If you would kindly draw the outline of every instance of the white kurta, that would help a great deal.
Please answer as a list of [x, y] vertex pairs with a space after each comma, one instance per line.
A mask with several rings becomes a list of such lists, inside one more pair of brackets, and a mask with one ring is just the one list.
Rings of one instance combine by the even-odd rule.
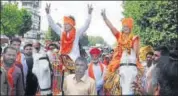
[[[77, 30], [76, 29], [76, 34], [72, 49], [70, 53], [68, 54], [71, 58], [74, 62], [77, 58], [78, 57], [80, 56], [79, 45], [79, 39], [82, 34], [87, 30], [90, 24], [91, 19], [91, 15], [89, 14], [87, 19], [84, 25], [84, 26]], [[48, 14], [48, 18], [49, 26], [60, 36], [62, 36], [61, 33], [62, 32], [60, 27], [56, 24], [54, 22], [51, 16]]]
[[[102, 91], [104, 90], [102, 90], [104, 82], [104, 77], [106, 73], [106, 66], [103, 64], [104, 69], [102, 73], [102, 71], [100, 66], [99, 63], [97, 64], [93, 64], [93, 70], [96, 83], [96, 87], [97, 91], [100, 91], [100, 95], [102, 95]], [[89, 76], [88, 69], [87, 71], [87, 75]], [[89, 66], [90, 66], [90, 65], [89, 64]]]
[[[119, 73], [121, 77], [120, 78], [120, 84], [122, 88], [122, 95], [133, 95], [134, 93], [132, 89], [132, 87], [131, 82], [132, 84], [135, 79], [136, 79], [137, 71], [137, 67], [133, 66], [129, 66], [125, 65], [127, 66], [121, 66], [119, 69]], [[131, 63], [136, 64], [136, 59], [137, 61], [136, 56], [136, 54], [134, 50], [132, 49], [131, 48], [131, 52], [130, 56], [127, 52], [128, 51], [123, 51], [121, 59], [121, 63]]]

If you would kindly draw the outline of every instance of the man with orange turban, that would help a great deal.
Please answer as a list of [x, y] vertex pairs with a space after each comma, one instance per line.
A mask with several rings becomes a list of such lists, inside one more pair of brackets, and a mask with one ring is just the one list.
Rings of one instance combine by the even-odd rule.
[[91, 14], [93, 9], [91, 5], [88, 5], [88, 17], [83, 27], [78, 30], [77, 31], [75, 27], [76, 23], [75, 20], [73, 16], [64, 16], [63, 20], [64, 24], [64, 26], [63, 24], [64, 29], [65, 30], [61, 31], [61, 27], [59, 25], [55, 24], [51, 16], [50, 15], [50, 5], [47, 5], [46, 10], [46, 11], [48, 18], [49, 25], [61, 38], [60, 53], [64, 55], [69, 55], [72, 60], [75, 61], [77, 57], [81, 56], [80, 55], [79, 48], [79, 39], [82, 34], [88, 29], [91, 21]]
[[134, 93], [134, 92], [131, 87], [132, 82], [135, 80], [136, 80], [136, 76], [138, 75], [138, 68], [142, 68], [141, 64], [138, 61], [139, 42], [139, 38], [138, 36], [134, 36], [132, 31], [133, 29], [133, 24], [134, 22], [132, 18], [126, 18], [122, 19], [122, 32], [118, 31], [107, 18], [105, 13], [105, 9], [104, 11], [103, 9], [101, 14], [106, 24], [110, 29], [113, 34], [116, 38], [118, 43], [117, 48], [116, 48], [112, 59], [108, 67], [108, 71], [110, 72], [114, 72], [118, 69], [119, 69], [120, 83], [120, 85], [122, 89], [121, 95], [133, 95]]
[[103, 91], [102, 88], [103, 90], [104, 78], [106, 68], [104, 64], [102, 64], [99, 60], [101, 53], [101, 52], [98, 48], [94, 48], [90, 50], [90, 53], [92, 60], [88, 67], [88, 73], [89, 77], [93, 78], [96, 82], [97, 92], [98, 95], [103, 95]]

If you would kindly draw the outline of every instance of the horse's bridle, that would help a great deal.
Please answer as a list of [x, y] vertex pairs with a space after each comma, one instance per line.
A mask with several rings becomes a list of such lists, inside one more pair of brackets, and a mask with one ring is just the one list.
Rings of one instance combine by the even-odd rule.
[[[53, 82], [53, 71], [52, 71], [52, 67], [48, 55], [46, 55], [45, 57], [40, 57], [39, 60], [47, 60], [49, 62], [48, 64], [49, 64], [50, 72], [51, 73], [51, 86], [49, 88], [42, 89], [40, 88], [40, 91], [48, 91], [48, 90], [52, 90], [52, 82]], [[39, 87], [40, 87], [40, 86]]]

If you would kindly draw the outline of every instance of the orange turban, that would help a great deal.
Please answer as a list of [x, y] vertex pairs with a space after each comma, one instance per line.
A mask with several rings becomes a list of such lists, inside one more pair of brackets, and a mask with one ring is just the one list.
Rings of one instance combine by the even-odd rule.
[[122, 25], [124, 26], [128, 26], [131, 30], [133, 27], [133, 23], [134, 23], [132, 18], [126, 18], [122, 19]]
[[75, 22], [72, 18], [65, 16], [64, 17], [64, 23], [67, 23], [73, 26], [75, 26]]

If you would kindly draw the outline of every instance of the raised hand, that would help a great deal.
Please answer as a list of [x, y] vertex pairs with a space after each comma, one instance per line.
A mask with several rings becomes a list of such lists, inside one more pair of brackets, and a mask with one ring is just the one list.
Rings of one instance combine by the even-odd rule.
[[105, 9], [103, 9], [101, 10], [101, 14], [104, 20], [105, 18], [106, 20], [106, 16]]
[[47, 14], [51, 13], [50, 12], [50, 8], [51, 4], [46, 3], [46, 8], [45, 9]]
[[91, 14], [93, 10], [93, 9], [92, 5], [89, 5], [88, 3], [88, 14]]

